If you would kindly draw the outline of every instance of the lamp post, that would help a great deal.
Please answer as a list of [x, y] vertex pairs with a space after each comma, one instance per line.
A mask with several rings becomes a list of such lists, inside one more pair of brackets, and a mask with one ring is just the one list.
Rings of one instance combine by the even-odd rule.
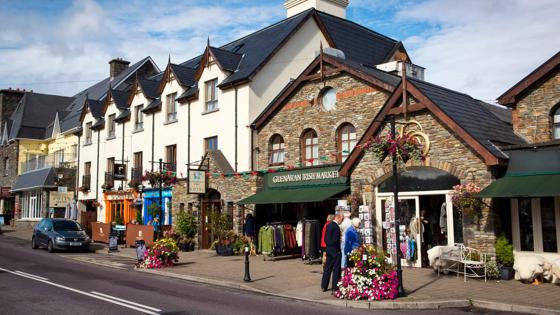
[[[394, 184], [393, 188], [394, 202], [394, 218], [396, 245], [397, 272], [398, 282], [398, 296], [401, 297], [406, 296], [406, 294], [403, 285], [403, 281], [401, 261], [400, 240], [400, 231], [399, 208], [399, 204], [398, 193], [399, 189], [398, 172], [398, 159], [396, 149], [392, 154], [392, 175]], [[395, 116], [391, 116], [390, 125], [392, 138], [396, 139], [396, 126]]]
[[159, 196], [160, 210], [160, 214], [158, 232], [158, 239], [161, 239], [163, 235], [163, 206], [164, 208], [163, 201], [162, 193], [163, 181], [163, 160], [161, 157], [159, 160], [159, 174], [160, 172], [159, 181]]

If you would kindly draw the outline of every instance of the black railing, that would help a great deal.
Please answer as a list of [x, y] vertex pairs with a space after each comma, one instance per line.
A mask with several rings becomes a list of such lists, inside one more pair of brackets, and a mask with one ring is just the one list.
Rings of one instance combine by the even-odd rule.
[[134, 181], [140, 183], [142, 182], [142, 170], [137, 168], [131, 168], [131, 181]]

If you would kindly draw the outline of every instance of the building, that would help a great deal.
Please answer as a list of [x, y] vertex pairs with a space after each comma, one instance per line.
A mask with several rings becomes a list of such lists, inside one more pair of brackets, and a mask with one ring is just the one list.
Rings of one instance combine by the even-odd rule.
[[560, 167], [560, 51], [512, 87], [497, 99], [500, 104], [511, 108], [512, 116], [513, 130], [525, 140], [527, 144], [507, 147], [502, 150], [510, 157], [505, 174], [480, 193], [485, 197], [491, 197], [505, 205], [501, 216], [503, 229], [513, 246], [515, 257], [527, 255], [540, 255], [551, 261], [560, 257]]

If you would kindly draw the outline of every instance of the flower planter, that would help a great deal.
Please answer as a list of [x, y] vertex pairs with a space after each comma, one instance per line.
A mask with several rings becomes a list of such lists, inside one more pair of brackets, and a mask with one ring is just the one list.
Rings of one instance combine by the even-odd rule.
[[183, 252], [185, 252], [189, 251], [190, 244], [186, 243], [181, 243], [179, 247], [181, 248], [179, 249]]
[[501, 269], [501, 279], [504, 280], [509, 280], [513, 279], [515, 271], [514, 270], [512, 267], [508, 267], [504, 266]]

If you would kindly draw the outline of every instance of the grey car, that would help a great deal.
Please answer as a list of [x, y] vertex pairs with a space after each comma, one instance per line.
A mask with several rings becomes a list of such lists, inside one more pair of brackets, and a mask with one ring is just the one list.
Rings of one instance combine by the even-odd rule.
[[44, 218], [34, 228], [32, 239], [32, 248], [36, 249], [40, 247], [46, 247], [49, 253], [57, 250], [74, 250], [88, 251], [91, 239], [77, 222], [65, 219], [58, 219]]

